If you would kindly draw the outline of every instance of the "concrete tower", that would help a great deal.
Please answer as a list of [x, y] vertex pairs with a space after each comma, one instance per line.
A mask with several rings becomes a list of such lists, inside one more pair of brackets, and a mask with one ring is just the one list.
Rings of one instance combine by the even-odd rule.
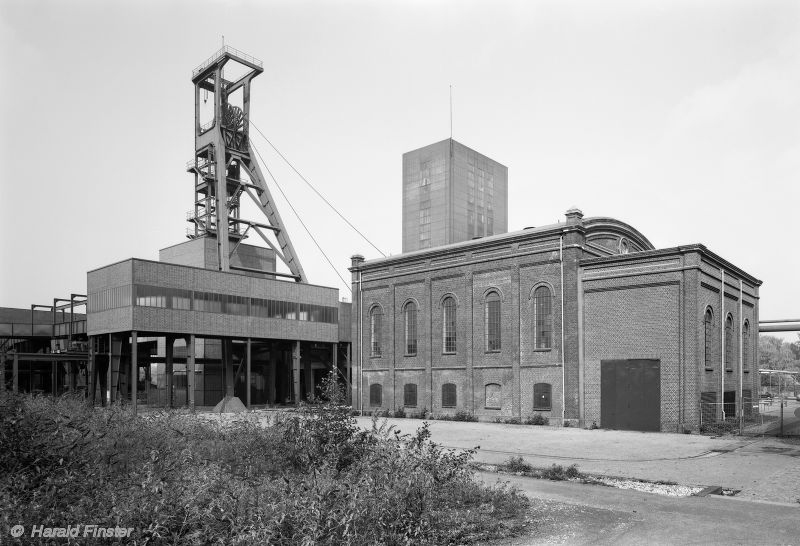
[[507, 167], [450, 138], [403, 154], [403, 253], [468, 240], [477, 237], [498, 234], [507, 232]]

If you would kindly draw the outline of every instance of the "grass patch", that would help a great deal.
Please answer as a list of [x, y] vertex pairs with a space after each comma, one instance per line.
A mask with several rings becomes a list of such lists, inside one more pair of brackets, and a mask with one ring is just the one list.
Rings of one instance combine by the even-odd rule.
[[202, 421], [181, 411], [149, 413], [136, 418], [124, 408], [90, 408], [80, 399], [4, 394], [0, 399], [0, 504], [0, 537], [16, 524], [58, 527], [77, 522], [134, 528], [130, 542], [186, 544], [444, 544], [482, 542], [523, 532], [529, 500], [515, 489], [503, 486], [487, 487], [474, 480], [470, 463], [473, 452], [447, 452], [431, 442], [426, 423], [414, 435], [404, 435], [374, 419], [371, 430], [361, 430], [329, 380], [326, 400], [277, 416], [269, 427], [248, 419]]

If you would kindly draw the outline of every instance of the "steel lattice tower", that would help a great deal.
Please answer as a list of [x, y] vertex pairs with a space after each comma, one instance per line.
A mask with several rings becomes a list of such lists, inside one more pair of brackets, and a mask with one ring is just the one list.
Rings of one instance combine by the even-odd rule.
[[[187, 171], [195, 175], [195, 204], [187, 219], [194, 224], [188, 238], [215, 237], [218, 256], [218, 270], [223, 271], [237, 269], [293, 278], [296, 282], [306, 282], [305, 274], [256, 160], [249, 138], [250, 91], [252, 79], [263, 72], [263, 65], [261, 61], [227, 46], [223, 47], [192, 72], [192, 79], [195, 89], [195, 157], [187, 166]], [[258, 234], [290, 270], [289, 274], [272, 271], [257, 271], [230, 265], [230, 258], [251, 230]], [[240, 200], [243, 194], [249, 195], [266, 217], [266, 223], [240, 218]]]

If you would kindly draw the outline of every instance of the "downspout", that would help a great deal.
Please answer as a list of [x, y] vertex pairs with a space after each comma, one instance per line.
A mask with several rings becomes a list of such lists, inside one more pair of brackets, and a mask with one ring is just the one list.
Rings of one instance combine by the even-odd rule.
[[363, 348], [363, 299], [362, 272], [359, 268], [358, 282], [359, 290], [358, 312], [359, 320], [358, 324], [359, 328], [359, 382], [358, 386], [359, 402], [359, 408], [360, 416], [363, 416]]
[[561, 316], [561, 356], [562, 378], [562, 398], [561, 402], [562, 418], [562, 425], [564, 424], [565, 416], [565, 403], [566, 399], [565, 390], [566, 389], [565, 354], [564, 339], [565, 341], [564, 328], [564, 273], [563, 250], [563, 234], [561, 234], [559, 242], [560, 279]]
[[723, 269], [720, 269], [721, 277], [721, 311], [720, 315], [721, 319], [721, 366], [720, 370], [721, 382], [721, 400], [722, 420], [725, 421], [725, 407], [724, 403], [725, 391], [725, 375], [726, 371], [725, 346], [725, 338], [726, 334], [725, 327], [726, 318], [725, 313], [725, 273]]
[[739, 379], [738, 384], [738, 395], [737, 393], [739, 420], [739, 432], [741, 435], [744, 422], [744, 403], [742, 398], [743, 384], [743, 363], [744, 359], [743, 350], [743, 327], [744, 323], [743, 312], [743, 282], [740, 278], [739, 309], [740, 326], [739, 331], [739, 370], [738, 375]]

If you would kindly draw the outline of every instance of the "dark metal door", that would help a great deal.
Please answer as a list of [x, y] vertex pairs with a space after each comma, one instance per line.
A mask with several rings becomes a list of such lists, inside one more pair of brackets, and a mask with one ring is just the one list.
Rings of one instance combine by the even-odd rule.
[[660, 431], [660, 360], [601, 360], [601, 427], [611, 429], [646, 431]]

